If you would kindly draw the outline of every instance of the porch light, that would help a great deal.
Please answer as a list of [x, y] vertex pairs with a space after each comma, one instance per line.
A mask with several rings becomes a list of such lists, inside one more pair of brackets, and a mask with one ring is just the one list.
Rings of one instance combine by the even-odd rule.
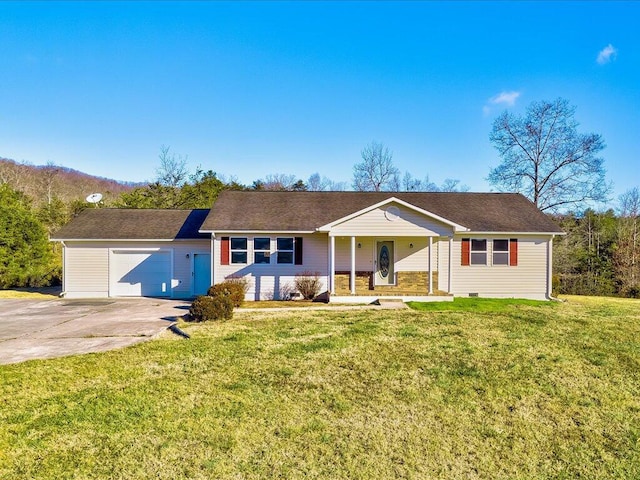
[[357, 245], [357, 249], [358, 247], [359, 249], [362, 247], [361, 243], [358, 243]]
[[190, 254], [188, 252], [186, 255], [187, 260], [188, 259], [190, 258]]
[[410, 249], [413, 249], [414, 247], [413, 243], [410, 243], [409, 246]]

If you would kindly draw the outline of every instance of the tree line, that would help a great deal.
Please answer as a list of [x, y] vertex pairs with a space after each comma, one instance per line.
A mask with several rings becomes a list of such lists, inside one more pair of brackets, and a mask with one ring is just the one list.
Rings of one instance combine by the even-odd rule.
[[[554, 291], [562, 293], [640, 297], [640, 241], [638, 237], [640, 204], [638, 188], [631, 189], [620, 197], [616, 207], [598, 211], [597, 205], [607, 205], [612, 187], [605, 179], [604, 160], [598, 155], [605, 147], [604, 140], [597, 134], [579, 132], [574, 108], [564, 99], [532, 103], [523, 115], [518, 116], [506, 111], [495, 120], [489, 137], [501, 160], [489, 173], [487, 179], [497, 191], [521, 192], [540, 209], [554, 218], [567, 234], [555, 239], [554, 272]], [[438, 186], [426, 175], [420, 179], [409, 172], [401, 172], [393, 163], [393, 152], [381, 142], [372, 141], [362, 149], [360, 161], [354, 164], [351, 184], [334, 181], [315, 172], [306, 181], [294, 175], [280, 173], [270, 174], [247, 185], [198, 167], [194, 173], [187, 170], [187, 157], [174, 153], [166, 146], [161, 147], [154, 181], [146, 184], [122, 183], [94, 177], [52, 164], [36, 167], [0, 158], [0, 288], [49, 285], [61, 281], [61, 246], [47, 241], [49, 236], [85, 208], [210, 208], [222, 190], [287, 191], [341, 191], [351, 189], [358, 191], [469, 191], [468, 187], [456, 179], [447, 179]], [[94, 206], [86, 202], [84, 196], [97, 191], [105, 194], [102, 201]]]

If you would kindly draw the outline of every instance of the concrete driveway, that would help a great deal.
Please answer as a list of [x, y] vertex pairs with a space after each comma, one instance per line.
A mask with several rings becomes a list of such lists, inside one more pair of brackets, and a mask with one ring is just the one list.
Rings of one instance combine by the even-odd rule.
[[148, 340], [165, 330], [180, 316], [187, 313], [190, 302], [186, 301], [144, 298], [134, 299], [61, 299], [45, 300], [23, 299], [0, 299], [0, 364], [16, 363], [32, 359], [43, 359], [69, 355], [103, 351], [124, 347]]

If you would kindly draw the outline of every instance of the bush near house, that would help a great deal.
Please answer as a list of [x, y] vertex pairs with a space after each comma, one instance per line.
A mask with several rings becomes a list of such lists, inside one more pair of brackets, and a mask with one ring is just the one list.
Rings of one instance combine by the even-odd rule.
[[207, 295], [197, 297], [192, 304], [189, 311], [191, 321], [200, 322], [218, 320], [228, 320], [232, 318], [233, 314], [233, 302], [230, 296], [223, 295], [211, 296]]
[[246, 293], [248, 289], [248, 282], [245, 278], [232, 277], [221, 283], [211, 286], [208, 290], [207, 295], [211, 297], [225, 296], [230, 298], [234, 307], [239, 308], [244, 301]]
[[306, 271], [301, 274], [295, 276], [295, 287], [306, 300], [312, 300], [319, 294], [321, 287], [320, 276], [318, 272], [313, 273], [309, 271]]

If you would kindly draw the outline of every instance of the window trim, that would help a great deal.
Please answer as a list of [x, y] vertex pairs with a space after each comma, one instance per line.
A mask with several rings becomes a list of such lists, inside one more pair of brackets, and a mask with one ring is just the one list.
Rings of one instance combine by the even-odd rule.
[[[281, 265], [295, 265], [295, 237], [276, 237], [276, 264]], [[291, 249], [279, 249], [279, 240], [290, 240], [292, 245]], [[280, 252], [285, 253], [291, 253], [291, 262], [280, 262]]]
[[[237, 265], [248, 265], [248, 237], [230, 237], [229, 242], [229, 256], [230, 264]], [[233, 248], [233, 240], [245, 240], [245, 248], [243, 249]], [[234, 261], [234, 253], [245, 253], [245, 262], [240, 262]]]
[[[258, 265], [271, 265], [271, 257], [272, 259], [271, 250], [271, 237], [253, 237], [253, 264]], [[268, 262], [256, 262], [256, 253], [267, 253]], [[266, 249], [262, 249], [256, 248], [256, 240], [268, 240], [268, 245]]]
[[[509, 267], [511, 263], [510, 239], [506, 238], [493, 238], [492, 241], [492, 253], [491, 257], [492, 261], [492, 266], [501, 267]], [[495, 254], [504, 254], [507, 253], [507, 258], [505, 263], [495, 263]], [[495, 245], [496, 241], [501, 241], [506, 242], [506, 250], [496, 250]]]
[[[469, 248], [469, 266], [488, 266], [488, 240], [485, 238], [471, 238]], [[485, 255], [484, 259], [484, 263], [477, 263], [473, 261], [474, 254], [483, 254]], [[484, 250], [474, 250], [474, 242], [484, 242]]]

